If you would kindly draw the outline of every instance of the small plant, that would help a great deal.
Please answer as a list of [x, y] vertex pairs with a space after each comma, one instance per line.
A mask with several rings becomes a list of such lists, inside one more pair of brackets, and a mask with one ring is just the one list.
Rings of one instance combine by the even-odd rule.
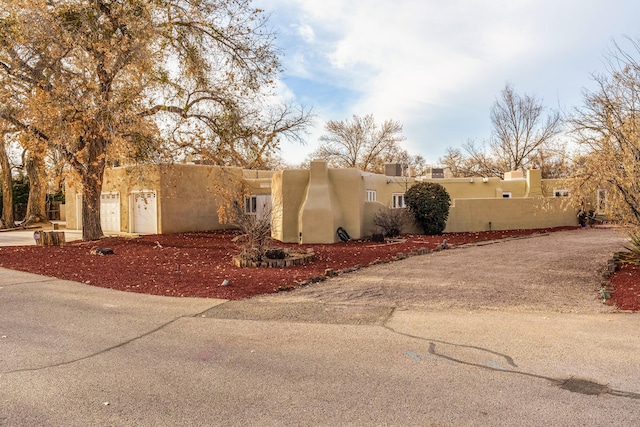
[[236, 240], [242, 250], [242, 256], [247, 259], [257, 262], [262, 261], [272, 247], [271, 226], [271, 217], [270, 212], [261, 215], [245, 213], [243, 206], [237, 205], [231, 223], [235, 226], [239, 228], [242, 233]]
[[640, 231], [633, 231], [629, 233], [629, 240], [631, 244], [630, 246], [625, 246], [626, 251], [614, 253], [614, 258], [618, 263], [640, 264]]
[[450, 196], [444, 187], [440, 184], [428, 182], [421, 182], [409, 188], [405, 194], [404, 200], [409, 210], [413, 215], [417, 224], [422, 228], [425, 234], [430, 235], [440, 234], [444, 231], [448, 217], [451, 200]]
[[380, 229], [385, 237], [395, 237], [401, 234], [403, 228], [406, 224], [408, 219], [405, 209], [393, 209], [388, 208], [377, 211], [373, 218], [373, 224]]
[[250, 193], [240, 176], [234, 175], [231, 171], [222, 169], [215, 178], [215, 189], [219, 222], [230, 224], [238, 228], [242, 234], [234, 239], [241, 251], [240, 257], [255, 262], [262, 262], [267, 256], [267, 250], [272, 249], [271, 222], [271, 205], [260, 206], [260, 213], [255, 209], [248, 209], [246, 204]]

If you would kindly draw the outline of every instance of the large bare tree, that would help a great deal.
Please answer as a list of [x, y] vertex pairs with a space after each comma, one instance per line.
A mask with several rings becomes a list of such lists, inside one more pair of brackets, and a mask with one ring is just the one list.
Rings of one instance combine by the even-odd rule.
[[554, 111], [548, 111], [537, 97], [526, 94], [522, 96], [515, 92], [511, 85], [506, 84], [492, 108], [490, 115], [492, 126], [492, 135], [487, 144], [479, 144], [472, 140], [467, 141], [461, 149], [451, 147], [439, 161], [456, 177], [481, 176], [493, 176], [502, 177], [506, 171], [522, 170], [532, 167], [541, 168], [544, 178], [561, 178], [567, 175], [570, 165], [565, 143], [557, 138], [563, 130], [563, 124], [560, 114]]
[[559, 113], [552, 111], [547, 112], [540, 99], [533, 95], [520, 95], [516, 93], [510, 84], [506, 84], [499, 97], [495, 102], [490, 115], [493, 128], [492, 135], [489, 144], [492, 155], [496, 158], [498, 165], [502, 166], [505, 171], [521, 170], [531, 166], [537, 153], [549, 149], [552, 141], [562, 130], [562, 121]]
[[398, 121], [388, 120], [380, 125], [376, 124], [372, 114], [361, 117], [354, 114], [351, 120], [339, 121], [329, 120], [325, 126], [326, 134], [320, 138], [321, 145], [310, 157], [327, 160], [328, 164], [333, 167], [351, 167], [370, 172], [384, 172], [384, 164], [402, 160], [404, 153], [399, 143], [406, 139], [402, 134], [402, 126]]
[[[0, 108], [0, 119], [30, 134], [33, 140], [59, 151], [79, 178], [83, 188], [83, 238], [89, 240], [101, 237], [100, 214], [100, 197], [104, 167], [111, 161], [127, 162], [131, 158], [149, 157], [160, 158], [166, 141], [184, 141], [185, 135], [210, 141], [209, 151], [223, 159], [223, 153], [239, 151], [229, 146], [240, 143], [233, 126], [241, 122], [238, 117], [257, 104], [272, 83], [280, 68], [273, 36], [265, 27], [266, 17], [262, 11], [251, 7], [251, 0], [70, 0], [55, 2], [48, 0], [4, 0], [0, 17], [0, 98], [4, 101]], [[263, 142], [257, 153], [268, 151], [267, 143], [277, 144], [277, 139], [265, 131], [266, 136], [250, 140]]]
[[625, 49], [619, 44], [615, 42], [608, 55], [608, 72], [594, 76], [595, 90], [585, 90], [583, 105], [577, 109], [571, 123], [579, 144], [582, 148], [578, 171], [578, 184], [574, 189], [574, 197], [584, 201], [594, 200], [597, 189], [607, 191], [606, 204], [596, 207], [604, 210], [609, 216], [640, 230], [640, 40], [626, 39], [627, 45]]

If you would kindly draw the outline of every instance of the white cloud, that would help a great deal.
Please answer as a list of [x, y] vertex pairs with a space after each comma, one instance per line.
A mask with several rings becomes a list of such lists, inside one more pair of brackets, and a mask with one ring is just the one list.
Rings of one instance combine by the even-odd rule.
[[315, 43], [316, 39], [316, 37], [315, 33], [313, 29], [310, 25], [306, 24], [296, 25], [297, 32], [303, 40], [307, 43], [311, 44]]
[[[306, 79], [310, 85], [321, 83], [351, 90], [340, 106], [314, 105], [323, 120], [343, 120], [355, 114], [373, 113], [379, 121], [391, 118], [402, 121], [411, 146], [433, 161], [443, 153], [444, 147], [464, 143], [466, 138], [487, 138], [489, 108], [506, 81], [512, 82], [518, 91], [539, 94], [550, 106], [579, 103], [581, 88], [589, 82], [589, 74], [601, 66], [602, 52], [613, 37], [636, 31], [635, 17], [640, 13], [640, 4], [632, 0], [557, 1], [553, 0], [500, 1], [482, 2], [470, 0], [397, 0], [393, 2], [386, 0], [345, 1], [341, 0], [257, 0], [271, 10], [278, 11], [294, 32], [285, 42], [287, 74]], [[297, 95], [304, 93], [304, 87], [296, 87]]]

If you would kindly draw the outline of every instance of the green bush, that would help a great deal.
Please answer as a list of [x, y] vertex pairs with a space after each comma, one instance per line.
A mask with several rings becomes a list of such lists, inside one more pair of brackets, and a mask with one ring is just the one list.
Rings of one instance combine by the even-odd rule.
[[422, 228], [425, 234], [430, 235], [438, 234], [442, 233], [446, 226], [446, 222], [448, 218], [451, 199], [445, 188], [440, 184], [428, 182], [423, 182], [415, 185], [408, 189], [404, 197], [406, 206], [413, 215], [417, 224]]

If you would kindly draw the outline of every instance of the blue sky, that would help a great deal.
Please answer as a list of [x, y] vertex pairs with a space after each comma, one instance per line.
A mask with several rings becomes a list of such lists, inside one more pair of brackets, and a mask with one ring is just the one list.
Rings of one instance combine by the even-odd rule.
[[405, 138], [404, 147], [412, 154], [420, 154], [434, 165], [449, 147], [460, 147], [468, 140], [487, 141], [491, 131], [489, 115], [493, 103], [508, 81], [517, 92], [536, 95], [549, 107], [568, 111], [581, 104], [583, 88], [593, 88], [591, 74], [605, 72], [604, 55], [614, 39], [622, 43], [625, 36], [640, 38], [640, 1], [624, 0], [365, 0], [254, 0], [254, 6], [265, 9], [271, 16], [269, 23], [278, 34], [277, 41], [285, 70], [278, 85], [278, 95], [313, 108], [318, 117], [303, 146], [283, 143], [282, 156], [290, 164], [299, 164], [316, 147], [327, 120], [345, 120], [354, 115], [373, 114], [378, 123], [391, 118], [403, 124]]

